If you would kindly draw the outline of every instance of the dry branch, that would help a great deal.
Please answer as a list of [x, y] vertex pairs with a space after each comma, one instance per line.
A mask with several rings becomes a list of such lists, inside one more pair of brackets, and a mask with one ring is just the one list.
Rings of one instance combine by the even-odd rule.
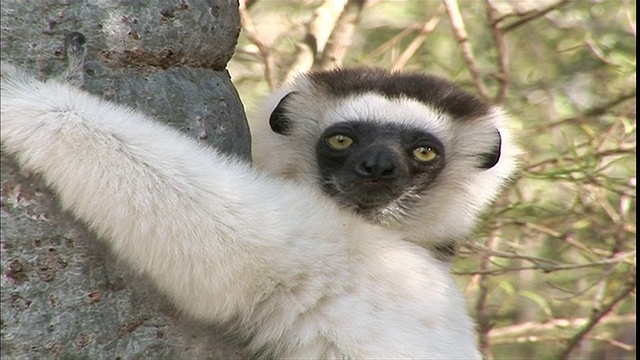
[[424, 26], [420, 24], [414, 24], [414, 25], [407, 27], [397, 34], [379, 46], [368, 54], [365, 59], [365, 63], [369, 60], [374, 59], [382, 55], [391, 50], [395, 47], [406, 37], [414, 31], [419, 31]]
[[562, 351], [557, 358], [562, 359], [568, 359], [572, 351], [579, 343], [601, 320], [605, 316], [619, 303], [626, 299], [631, 293], [635, 291], [636, 285], [636, 278], [635, 273], [630, 274], [628, 281], [623, 288], [610, 302], [605, 304], [600, 309], [594, 308], [593, 311], [585, 323], [571, 339], [569, 339], [567, 346]]
[[[531, 21], [539, 18], [570, 3], [575, 0], [562, 0], [542, 9], [528, 12], [523, 16], [519, 19], [508, 25], [500, 27], [502, 33], [506, 33], [519, 27]], [[499, 22], [506, 17], [496, 20]]]
[[264, 66], [264, 70], [265, 78], [271, 90], [275, 89], [278, 85], [278, 83], [275, 72], [275, 63], [271, 54], [270, 46], [264, 43], [259, 36], [251, 18], [247, 10], [246, 4], [246, 0], [240, 0], [239, 5], [239, 12], [244, 33], [248, 40], [252, 42], [258, 49], [260, 56], [260, 58]]
[[636, 98], [636, 88], [626, 93], [623, 93], [609, 101], [605, 103], [587, 110], [580, 114], [579, 115], [540, 125], [531, 129], [531, 133], [538, 133], [542, 131], [546, 131], [553, 127], [570, 123], [573, 124], [585, 122], [587, 120], [591, 117], [601, 115], [607, 113], [612, 108], [628, 100]]
[[295, 78], [298, 74], [306, 72], [312, 68], [319, 53], [323, 51], [340, 15], [344, 10], [347, 0], [327, 0], [317, 7], [313, 14], [313, 17], [307, 26], [306, 34], [300, 42], [296, 44], [296, 50], [295, 57], [285, 77], [285, 82], [288, 82]]
[[[493, 326], [491, 319], [492, 318], [487, 305], [489, 292], [489, 280], [487, 276], [483, 271], [490, 269], [492, 262], [491, 258], [492, 256], [490, 251], [487, 251], [482, 258], [479, 268], [479, 272], [474, 275], [475, 279], [471, 280], [478, 284], [478, 295], [475, 306], [478, 336], [479, 347], [486, 360], [492, 359], [491, 350], [491, 343], [489, 339], [488, 334]], [[499, 241], [499, 235], [493, 234], [487, 239], [486, 246], [487, 249], [492, 249], [498, 245]]]
[[495, 75], [498, 81], [498, 89], [497, 94], [495, 97], [495, 102], [499, 104], [503, 103], [505, 101], [508, 91], [510, 78], [508, 70], [508, 62], [504, 34], [495, 21], [497, 14], [497, 12], [490, 0], [485, 0], [486, 6], [487, 17], [489, 21], [492, 36], [494, 41], [497, 54], [498, 66], [498, 71]]
[[458, 5], [457, 0], [444, 0], [445, 5], [458, 42], [460, 44], [463, 57], [472, 78], [475, 87], [480, 97], [488, 102], [491, 100], [487, 89], [483, 81], [479, 70], [477, 66], [471, 45], [469, 41], [467, 32]]
[[437, 13], [424, 23], [421, 27], [418, 34], [407, 47], [400, 56], [395, 62], [392, 68], [393, 71], [401, 70], [420, 47], [424, 42], [429, 34], [433, 31], [439, 22], [443, 8], [441, 5], [436, 12]]
[[[522, 255], [515, 252], [504, 252], [495, 250], [476, 244], [473, 245], [465, 244], [465, 248], [471, 246], [472, 252], [476, 252], [480, 251], [485, 254], [485, 258], [494, 257], [504, 258], [514, 260], [519, 259], [527, 261], [534, 265], [528, 266], [520, 266], [510, 267], [490, 268], [486, 266], [480, 266], [478, 270], [468, 271], [454, 271], [453, 273], [457, 275], [472, 275], [476, 276], [483, 275], [500, 275], [511, 272], [516, 272], [528, 270], [542, 271], [544, 273], [549, 273], [559, 271], [575, 270], [578, 269], [607, 266], [620, 263], [628, 263], [632, 258], [635, 262], [635, 251], [620, 253], [613, 257], [591, 262], [576, 264], [572, 264], [560, 263], [553, 260], [532, 256]], [[465, 254], [462, 250], [460, 254]]]
[[[548, 340], [553, 341], [558, 341], [557, 329], [568, 329], [574, 331], [579, 328], [585, 326], [589, 320], [588, 318], [575, 318], [571, 319], [555, 319], [545, 322], [526, 322], [514, 325], [498, 328], [492, 328], [488, 335], [493, 344], [500, 344], [518, 342], [536, 342]], [[633, 324], [636, 320], [635, 314], [617, 315], [613, 314], [601, 320], [600, 324], [605, 325], [612, 325]]]
[[338, 18], [325, 47], [316, 59], [313, 69], [326, 69], [340, 66], [349, 47], [350, 47], [355, 30], [360, 20], [362, 12], [366, 4], [367, 0], [348, 0], [343, 10]]

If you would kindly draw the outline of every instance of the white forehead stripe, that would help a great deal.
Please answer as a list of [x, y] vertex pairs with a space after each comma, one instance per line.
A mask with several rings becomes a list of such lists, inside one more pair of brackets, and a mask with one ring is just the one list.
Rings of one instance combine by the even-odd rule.
[[336, 107], [326, 112], [323, 120], [327, 126], [344, 121], [372, 121], [384, 123], [400, 124], [425, 130], [433, 134], [442, 140], [447, 141], [449, 137], [451, 122], [450, 115], [429, 106], [416, 100], [408, 98], [390, 98], [374, 93], [367, 93], [348, 97], [337, 102]]

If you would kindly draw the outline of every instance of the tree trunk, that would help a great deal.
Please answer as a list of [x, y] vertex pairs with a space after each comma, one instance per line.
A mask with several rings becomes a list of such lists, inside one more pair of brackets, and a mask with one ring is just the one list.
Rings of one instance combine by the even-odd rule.
[[[2, 356], [12, 358], [239, 358], [242, 354], [231, 344], [225, 343], [214, 326], [196, 323], [177, 313], [170, 303], [145, 279], [134, 275], [111, 255], [110, 250], [82, 225], [63, 212], [40, 180], [23, 176], [13, 162], [2, 154], [0, 207], [2, 264], [1, 313]], [[63, 44], [65, 34], [75, 31], [86, 36], [88, 53], [84, 67], [83, 87], [88, 91], [141, 110], [206, 142], [222, 151], [249, 159], [250, 139], [242, 105], [225, 67], [233, 52], [240, 29], [237, 2], [221, 0], [159, 0], [147, 2], [142, 0], [116, 1], [2, 0], [1, 58], [48, 79], [62, 73], [67, 65]]]

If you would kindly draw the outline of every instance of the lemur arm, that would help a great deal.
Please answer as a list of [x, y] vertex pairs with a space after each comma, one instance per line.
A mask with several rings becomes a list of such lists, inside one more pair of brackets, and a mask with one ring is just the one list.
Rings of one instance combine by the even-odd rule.
[[[114, 250], [137, 270], [149, 275], [175, 302], [190, 314], [205, 320], [225, 320], [242, 309], [251, 308], [257, 300], [254, 295], [261, 286], [265, 293], [302, 270], [306, 272], [334, 267], [335, 239], [344, 239], [343, 228], [348, 219], [336, 216], [336, 208], [309, 190], [263, 177], [252, 171], [247, 164], [231, 160], [205, 148], [174, 130], [159, 124], [140, 113], [104, 101], [68, 85], [54, 82], [43, 83], [3, 63], [1, 128], [2, 144], [6, 152], [16, 154], [24, 168], [42, 175], [47, 183], [58, 195], [62, 204], [113, 245]], [[322, 225], [328, 223], [337, 225], [329, 228]]]

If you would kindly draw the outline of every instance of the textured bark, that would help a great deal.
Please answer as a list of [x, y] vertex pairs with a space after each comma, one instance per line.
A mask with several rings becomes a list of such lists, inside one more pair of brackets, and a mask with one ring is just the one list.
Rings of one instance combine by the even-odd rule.
[[[24, 176], [10, 159], [2, 154], [0, 203], [2, 264], [1, 315], [2, 357], [17, 358], [241, 358], [236, 347], [223, 341], [213, 325], [195, 323], [181, 316], [147, 280], [133, 275], [125, 264], [119, 263], [110, 253], [109, 249], [79, 223], [61, 211], [54, 198], [38, 178]], [[2, 0], [1, 57], [45, 78], [54, 77], [64, 71], [66, 64], [63, 42], [65, 34], [75, 30], [86, 36], [88, 49], [83, 85], [86, 90], [117, 102], [127, 104], [185, 131], [225, 152], [249, 159], [250, 140], [242, 105], [225, 69], [226, 64], [233, 53], [240, 27], [236, 2], [220, 0], [183, 1], [179, 0], [78, 1]]]

